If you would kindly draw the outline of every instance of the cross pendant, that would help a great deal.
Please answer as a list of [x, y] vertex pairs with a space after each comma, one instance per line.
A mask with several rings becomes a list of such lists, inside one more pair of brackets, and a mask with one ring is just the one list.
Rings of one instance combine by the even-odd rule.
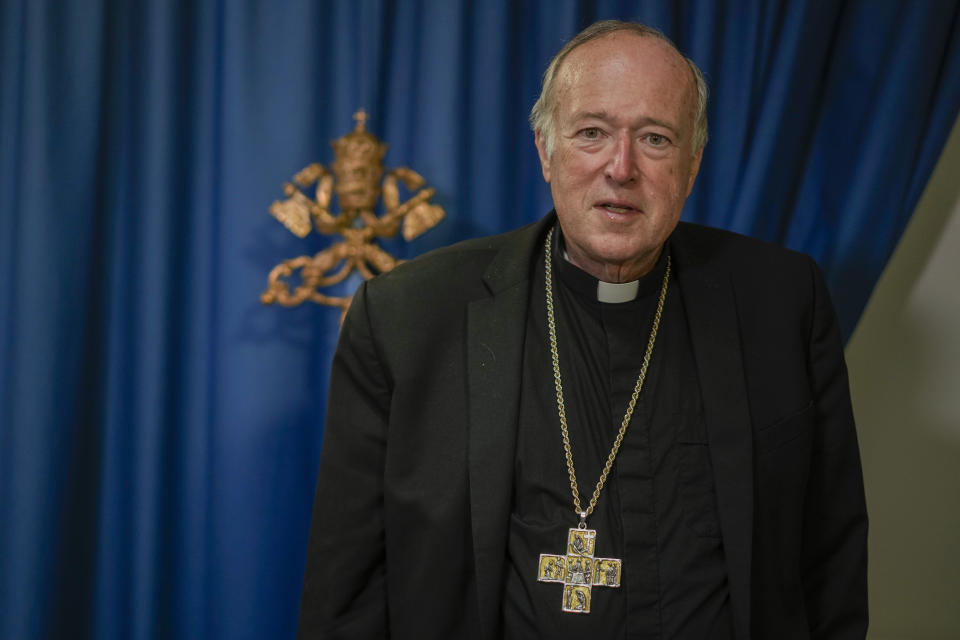
[[541, 554], [539, 560], [538, 581], [564, 583], [562, 611], [577, 613], [590, 613], [592, 586], [620, 587], [622, 563], [618, 558], [594, 558], [596, 531], [588, 529], [570, 528], [568, 536], [567, 550], [565, 555]]

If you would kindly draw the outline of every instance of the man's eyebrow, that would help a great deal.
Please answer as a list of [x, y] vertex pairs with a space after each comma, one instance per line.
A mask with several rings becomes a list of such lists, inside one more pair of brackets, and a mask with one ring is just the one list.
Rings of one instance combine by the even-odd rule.
[[[610, 123], [611, 119], [607, 111], [602, 110], [600, 111], [581, 111], [574, 114], [572, 120], [576, 122], [588, 119], [595, 119]], [[651, 117], [644, 117], [639, 121], [639, 126], [644, 126], [653, 125], [662, 127], [667, 129], [675, 135], [679, 135], [679, 131], [677, 127], [666, 121]]]

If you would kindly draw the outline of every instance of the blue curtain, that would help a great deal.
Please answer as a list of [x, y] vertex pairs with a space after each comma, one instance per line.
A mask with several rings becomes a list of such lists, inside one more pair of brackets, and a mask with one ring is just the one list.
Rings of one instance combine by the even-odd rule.
[[848, 2], [576, 1], [509, 2], [431, 1], [0, 0], [0, 638], [246, 638], [293, 636], [326, 397], [327, 372], [337, 333], [337, 311], [308, 305], [294, 309], [261, 306], [258, 297], [274, 263], [324, 247], [323, 238], [296, 239], [266, 213], [285, 181], [310, 162], [333, 159], [328, 142], [353, 128], [352, 113], [362, 106], [372, 115], [367, 128], [391, 144], [386, 164], [413, 166], [435, 188], [449, 219], [411, 244], [388, 244], [402, 258], [470, 236], [499, 232], [537, 219], [551, 207], [526, 121], [548, 58], [576, 31], [597, 18], [639, 19], [664, 30], [703, 67], [712, 86], [710, 143], [685, 218], [744, 232], [813, 254], [826, 270], [846, 332], [850, 331], [924, 187], [960, 105], [960, 30], [956, 0]]

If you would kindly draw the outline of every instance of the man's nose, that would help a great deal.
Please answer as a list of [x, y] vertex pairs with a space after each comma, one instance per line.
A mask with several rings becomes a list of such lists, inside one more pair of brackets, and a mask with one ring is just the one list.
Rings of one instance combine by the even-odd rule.
[[637, 170], [633, 155], [633, 146], [631, 136], [626, 134], [619, 134], [615, 140], [610, 159], [607, 164], [606, 171], [607, 177], [611, 180], [619, 184], [626, 184], [632, 181], [636, 178]]

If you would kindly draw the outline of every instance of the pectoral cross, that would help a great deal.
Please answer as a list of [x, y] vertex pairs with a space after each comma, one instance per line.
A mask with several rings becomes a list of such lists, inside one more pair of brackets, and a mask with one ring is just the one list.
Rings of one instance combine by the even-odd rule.
[[590, 613], [592, 586], [620, 587], [622, 563], [618, 558], [594, 558], [596, 530], [571, 528], [568, 535], [567, 551], [565, 555], [541, 554], [539, 560], [538, 581], [562, 583], [564, 587], [561, 611], [577, 613]]

